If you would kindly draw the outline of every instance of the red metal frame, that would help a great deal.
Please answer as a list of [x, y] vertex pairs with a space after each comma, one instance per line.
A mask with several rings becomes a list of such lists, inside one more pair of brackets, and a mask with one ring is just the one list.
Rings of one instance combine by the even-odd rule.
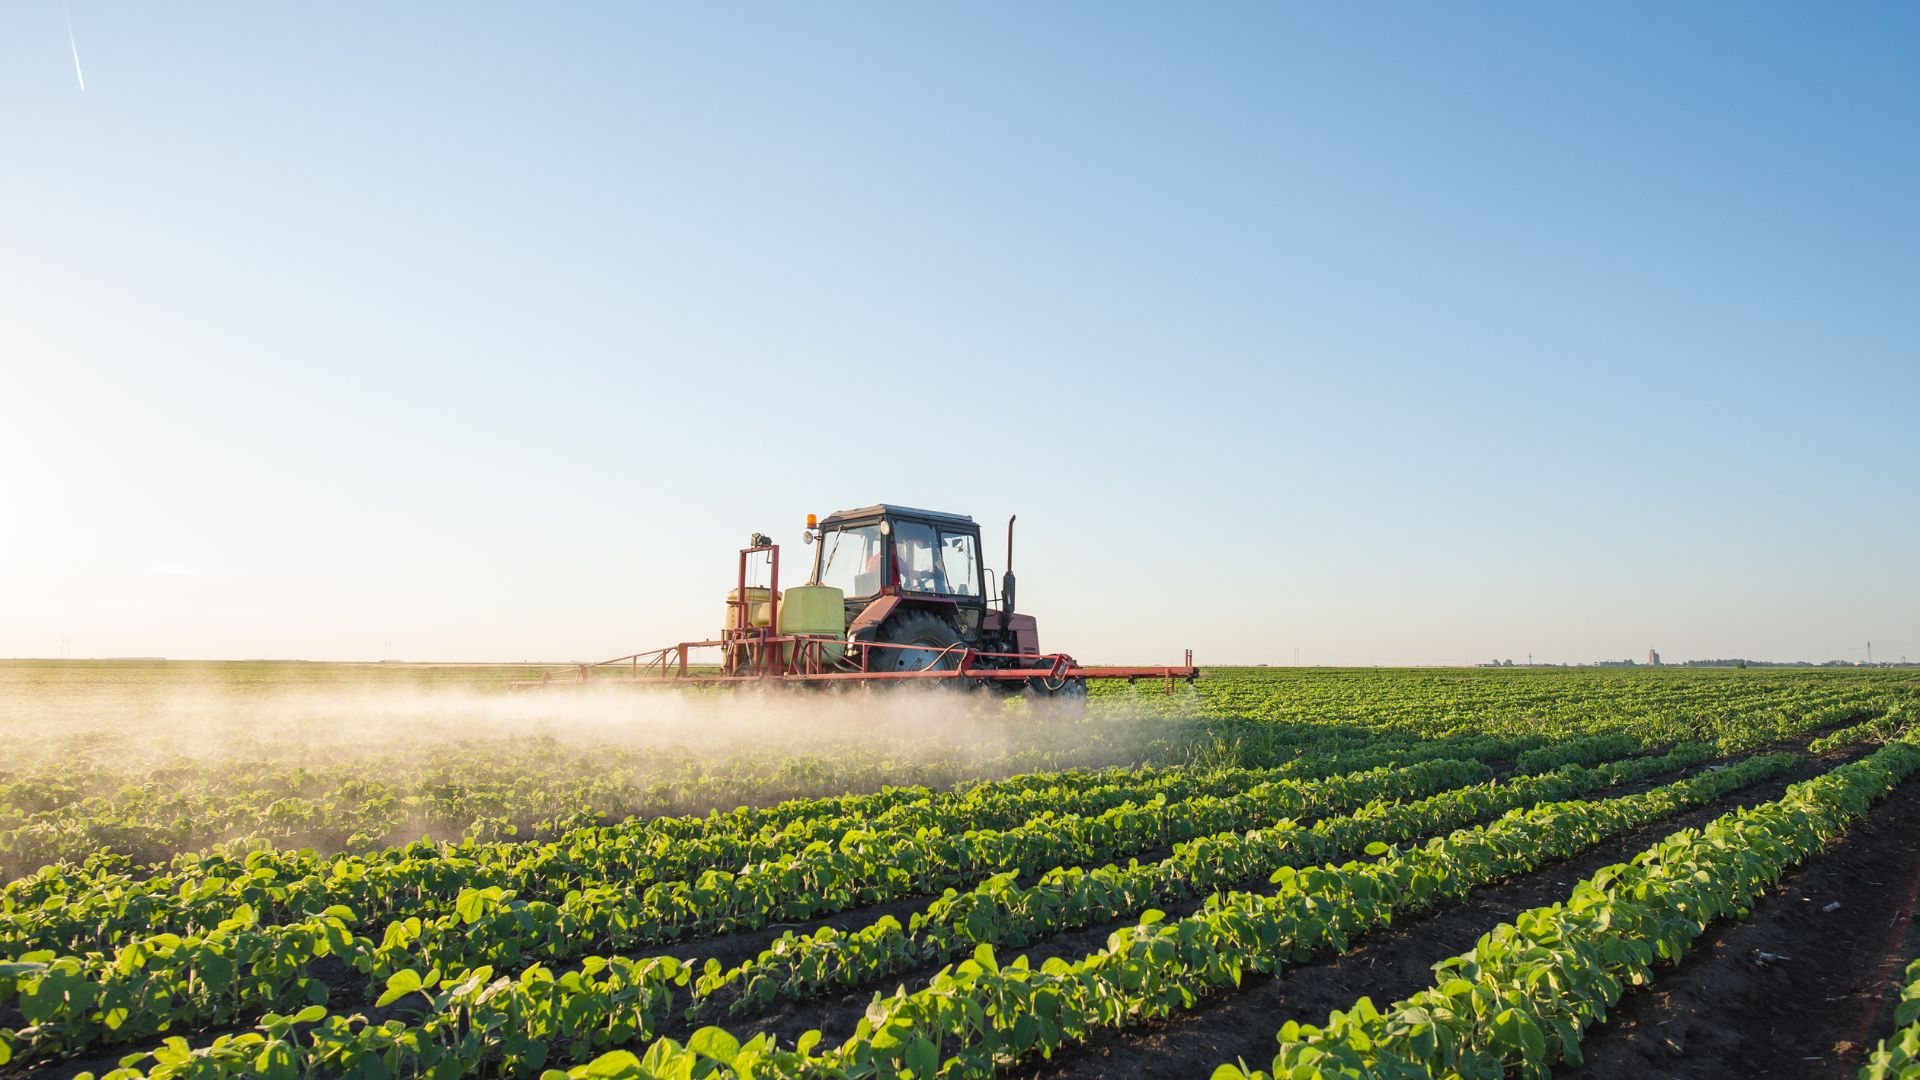
[[[754, 654], [762, 665], [770, 665], [767, 675], [783, 675], [785, 649], [768, 650], [766, 646], [777, 636], [779, 598], [779, 544], [749, 546], [741, 550], [739, 557], [737, 587], [734, 597], [728, 601], [730, 607], [736, 608], [731, 627], [723, 628], [722, 643], [727, 646], [724, 653], [726, 666], [732, 667], [739, 649], [756, 650]], [[766, 628], [756, 627], [752, 620], [752, 599], [748, 591], [748, 568], [750, 557], [763, 552], [770, 554], [770, 578], [768, 586], [768, 624]], [[737, 676], [743, 678], [760, 676]]]
[[[769, 681], [788, 683], [871, 683], [937, 680], [972, 680], [978, 683], [1039, 680], [1056, 684], [1069, 679], [1161, 679], [1170, 692], [1176, 679], [1190, 682], [1200, 674], [1189, 648], [1181, 665], [1158, 667], [1079, 666], [1067, 653], [986, 652], [958, 645], [959, 660], [954, 668], [901, 671], [869, 671], [870, 649], [911, 649], [924, 652], [926, 646], [873, 642], [850, 642], [830, 635], [778, 634], [779, 588], [779, 544], [765, 544], [741, 549], [736, 590], [728, 605], [736, 609], [719, 639], [688, 642], [542, 674], [541, 679], [515, 681], [513, 687], [566, 686], [618, 677], [627, 681], [703, 685]], [[747, 586], [749, 558], [764, 551], [770, 558], [768, 625], [760, 628], [752, 623], [752, 600]], [[689, 652], [706, 648], [721, 648], [723, 675], [691, 675]], [[844, 647], [844, 659], [859, 655], [857, 668], [829, 662], [825, 651], [832, 646]], [[754, 658], [752, 671], [743, 674], [733, 670], [743, 650]], [[630, 669], [625, 675], [593, 676], [595, 669], [612, 669], [624, 665]], [[888, 544], [886, 559], [891, 566], [894, 554]], [[980, 660], [998, 661], [988, 666], [973, 666]]]

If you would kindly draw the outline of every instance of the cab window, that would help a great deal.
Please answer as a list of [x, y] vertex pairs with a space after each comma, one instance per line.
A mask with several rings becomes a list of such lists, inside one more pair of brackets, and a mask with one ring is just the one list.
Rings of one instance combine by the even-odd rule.
[[942, 531], [940, 535], [940, 545], [936, 559], [936, 574], [939, 591], [948, 595], [971, 597], [978, 595], [980, 578], [976, 539], [972, 534]]
[[938, 591], [935, 570], [936, 533], [932, 526], [921, 523], [895, 521], [893, 527], [894, 546], [900, 587], [908, 592], [933, 593]]
[[847, 598], [865, 597], [878, 594], [882, 585], [884, 541], [876, 524], [855, 527], [841, 528], [822, 538], [820, 561], [816, 577], [819, 584], [840, 588]]
[[895, 522], [893, 532], [901, 587], [903, 591], [961, 597], [979, 596], [979, 570], [976, 538], [970, 534], [940, 530], [923, 523]]

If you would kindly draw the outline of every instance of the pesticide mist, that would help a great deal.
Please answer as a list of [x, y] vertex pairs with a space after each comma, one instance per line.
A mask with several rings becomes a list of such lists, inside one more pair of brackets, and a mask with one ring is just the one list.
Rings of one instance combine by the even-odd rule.
[[108, 663], [0, 664], [0, 711], [17, 751], [0, 765], [0, 870], [12, 874], [104, 846], [143, 862], [215, 847], [305, 846], [324, 851], [367, 850], [424, 838], [439, 841], [535, 838], [630, 817], [690, 813], [910, 784], [942, 788], [1023, 772], [1172, 760], [1180, 751], [1166, 723], [1116, 695], [1075, 720], [995, 697], [913, 689], [840, 693], [587, 686], [509, 693], [499, 670], [357, 665]]

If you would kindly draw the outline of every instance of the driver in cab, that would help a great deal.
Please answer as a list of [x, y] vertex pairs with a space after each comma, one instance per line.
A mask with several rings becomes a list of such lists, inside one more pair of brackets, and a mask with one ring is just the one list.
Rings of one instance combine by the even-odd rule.
[[934, 562], [935, 551], [930, 537], [915, 529], [896, 529], [895, 534], [895, 555], [901, 589], [912, 592], [931, 593], [942, 592]]

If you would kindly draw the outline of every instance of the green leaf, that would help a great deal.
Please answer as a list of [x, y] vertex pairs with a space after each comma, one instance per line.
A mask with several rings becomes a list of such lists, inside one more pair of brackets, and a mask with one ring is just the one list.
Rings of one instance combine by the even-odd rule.
[[1562, 1017], [1554, 1017], [1552, 1023], [1560, 1040], [1562, 1052], [1566, 1063], [1570, 1066], [1577, 1067], [1583, 1064], [1584, 1059], [1580, 1047], [1579, 1033], [1569, 1021]]
[[478, 889], [468, 888], [461, 890], [456, 899], [455, 910], [463, 922], [470, 925], [478, 921], [484, 914], [486, 899]]
[[383, 1007], [422, 988], [422, 979], [417, 971], [409, 968], [400, 970], [388, 978], [386, 991], [376, 1001], [376, 1006]]
[[995, 957], [993, 948], [989, 944], [981, 943], [975, 949], [973, 955], [973, 961], [986, 971], [996, 973], [999, 969]]
[[625, 1078], [643, 1075], [641, 1060], [631, 1052], [624, 1050], [615, 1050], [601, 1055], [586, 1065], [572, 1071], [571, 1076], [600, 1080], [604, 1078]]
[[940, 1059], [937, 1047], [925, 1037], [916, 1037], [907, 1044], [904, 1061], [918, 1078], [931, 1078], [936, 1076], [939, 1070]]
[[1545, 1042], [1543, 1034], [1532, 1019], [1512, 1008], [1507, 1008], [1493, 1018], [1493, 1026], [1497, 1035], [1510, 1046], [1520, 1051], [1529, 1063], [1539, 1065], [1545, 1064]]
[[709, 1026], [696, 1030], [688, 1040], [687, 1047], [697, 1054], [725, 1064], [732, 1064], [739, 1051], [739, 1043], [736, 1037], [719, 1027]]
[[291, 1046], [282, 1040], [273, 1040], [266, 1045], [255, 1059], [253, 1075], [269, 1080], [294, 1080], [298, 1073], [295, 1055]]

